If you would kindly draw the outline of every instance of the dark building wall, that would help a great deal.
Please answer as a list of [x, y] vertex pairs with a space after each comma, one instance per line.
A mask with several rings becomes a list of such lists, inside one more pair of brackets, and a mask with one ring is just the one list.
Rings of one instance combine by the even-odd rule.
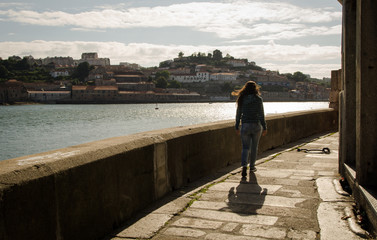
[[6, 103], [23, 102], [28, 100], [28, 95], [27, 90], [23, 84], [22, 82], [14, 80], [10, 80], [6, 82], [1, 84], [0, 85], [0, 103], [4, 104]]
[[375, 203], [377, 202], [377, 150], [376, 146], [377, 126], [377, 54], [377, 45], [374, 43], [377, 38], [377, 15], [375, 14], [377, 10], [377, 1], [373, 0], [342, 0], [343, 10], [342, 55], [342, 68], [343, 80], [342, 91], [340, 95], [341, 102], [340, 113], [340, 172], [348, 181], [352, 188], [354, 198], [361, 208], [365, 210], [374, 229], [376, 232], [377, 226], [377, 207]]

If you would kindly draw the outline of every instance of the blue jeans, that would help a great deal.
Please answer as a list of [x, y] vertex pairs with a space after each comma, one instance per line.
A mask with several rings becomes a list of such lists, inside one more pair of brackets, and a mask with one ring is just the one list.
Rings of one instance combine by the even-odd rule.
[[241, 127], [242, 152], [241, 159], [241, 166], [246, 167], [249, 161], [250, 164], [250, 168], [254, 168], [257, 155], [259, 141], [262, 133], [262, 127], [260, 123], [243, 123]]

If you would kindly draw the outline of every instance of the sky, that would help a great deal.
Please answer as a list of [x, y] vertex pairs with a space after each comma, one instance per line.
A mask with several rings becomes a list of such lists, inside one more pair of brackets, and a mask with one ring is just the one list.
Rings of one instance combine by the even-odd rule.
[[211, 53], [218, 48], [224, 55], [228, 54], [236, 58], [245, 58], [266, 69], [283, 73], [293, 73], [299, 71], [320, 79], [331, 76], [331, 71], [340, 69], [341, 45], [341, 31], [342, 13], [341, 6], [337, 0], [222, 0], [218, 1], [204, 0], [191, 1], [187, 0], [137, 0], [133, 1], [121, 0], [67, 0], [63, 1], [41, 0], [16, 0], [9, 2], [2, 0], [0, 4], [0, 57], [6, 59], [10, 56], [32, 56], [36, 58], [69, 56], [79, 60], [83, 52], [97, 52], [100, 58], [109, 58], [112, 66], [123, 62], [136, 63], [144, 67], [158, 66], [160, 62], [178, 57], [178, 52], [183, 52], [185, 57], [195, 53]]

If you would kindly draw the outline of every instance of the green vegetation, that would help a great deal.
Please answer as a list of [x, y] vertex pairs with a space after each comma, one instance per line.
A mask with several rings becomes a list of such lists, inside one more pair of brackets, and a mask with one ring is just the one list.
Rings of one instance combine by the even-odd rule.
[[28, 63], [28, 59], [26, 57], [22, 58], [15, 56], [9, 58], [6, 60], [0, 60], [0, 82], [4, 82], [10, 79], [16, 79], [25, 82], [51, 82], [54, 80], [47, 69], [42, 67], [36, 66], [32, 66]]
[[88, 76], [90, 71], [95, 67], [89, 65], [89, 63], [85, 62], [81, 63], [73, 70], [73, 74], [69, 76], [59, 76], [55, 78], [50, 75], [51, 70], [55, 70], [53, 65], [41, 66], [35, 65], [29, 65], [27, 57], [21, 58], [17, 56], [12, 56], [5, 60], [0, 60], [0, 82], [4, 82], [10, 79], [15, 79], [20, 81], [29, 83], [38, 82], [53, 82], [57, 80], [70, 80], [74, 84], [82, 84]]
[[312, 82], [316, 83], [317, 84], [327, 88], [331, 88], [331, 81], [327, 81], [326, 83], [326, 81], [314, 78], [310, 78], [309, 81]]
[[285, 76], [289, 79], [287, 80], [292, 80], [296, 82], [310, 82], [315, 83], [324, 87], [329, 88], [331, 87], [330, 81], [326, 82], [320, 79], [312, 78], [311, 78], [307, 75], [299, 71], [296, 72], [292, 74], [291, 73], [283, 74], [281, 74]]
[[298, 71], [293, 74], [288, 73], [286, 74], [282, 74], [288, 78], [288, 80], [292, 80], [296, 82], [307, 82], [309, 81], [309, 77], [301, 72]]
[[169, 88], [180, 88], [182, 87], [181, 83], [175, 80], [169, 80], [170, 76], [170, 72], [163, 70], [164, 71], [159, 71], [155, 74], [155, 78], [154, 82], [157, 88], [164, 88], [162, 89]]
[[[174, 63], [175, 67], [180, 68], [178, 67], [194, 66], [197, 64], [204, 64], [211, 65], [217, 67], [228, 67], [233, 70], [247, 70], [249, 69], [262, 70], [262, 68], [258, 66], [248, 65], [244, 67], [234, 67], [230, 66], [227, 62], [232, 59], [236, 59], [227, 53], [225, 57], [223, 57], [223, 53], [220, 50], [216, 49], [211, 53], [206, 54], [206, 53], [196, 52], [187, 57], [184, 57], [184, 53], [179, 51], [178, 55], [178, 59], [176, 59]], [[171, 63], [171, 61], [163, 61], [165, 62], [161, 62], [159, 66], [162, 68], [165, 67], [170, 67]], [[244, 59], [246, 63], [249, 60], [245, 59]]]
[[167, 88], [168, 84], [167, 78], [166, 80], [164, 77], [159, 77], [157, 78], [156, 78], [155, 82], [155, 86], [158, 88], [163, 88], [163, 89]]
[[90, 66], [88, 62], [83, 62], [79, 64], [78, 64], [77, 68], [74, 71], [72, 75], [73, 78], [77, 78], [80, 82], [84, 82], [87, 77], [89, 76], [89, 72], [95, 67], [91, 66]]

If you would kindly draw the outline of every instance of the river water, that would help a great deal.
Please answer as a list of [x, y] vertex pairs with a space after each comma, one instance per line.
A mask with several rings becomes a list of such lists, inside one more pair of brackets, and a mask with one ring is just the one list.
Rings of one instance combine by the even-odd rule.
[[[31, 105], [9, 106], [0, 106], [0, 160], [8, 159], [41, 152], [57, 149], [112, 137], [127, 135], [135, 133], [172, 127], [234, 119], [236, 110], [235, 103], [178, 103], [176, 104], [133, 104], [89, 105]], [[264, 102], [266, 116], [270, 114], [322, 108], [328, 108], [328, 102]]]

